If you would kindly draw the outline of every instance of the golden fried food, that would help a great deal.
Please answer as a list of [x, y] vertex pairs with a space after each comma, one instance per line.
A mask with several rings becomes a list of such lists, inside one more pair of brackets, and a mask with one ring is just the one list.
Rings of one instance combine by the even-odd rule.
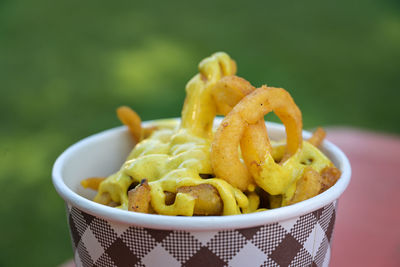
[[325, 191], [335, 184], [338, 179], [340, 178], [341, 174], [340, 170], [339, 170], [334, 166], [330, 166], [325, 168], [321, 171], [321, 189], [319, 193], [321, 193]]
[[256, 89], [249, 82], [242, 78], [237, 76], [232, 75], [230, 76], [226, 76], [221, 78], [212, 88], [211, 93], [215, 102], [216, 110], [217, 115], [227, 115], [232, 109], [242, 98], [250, 93]]
[[[267, 133], [267, 129], [265, 123], [266, 122], [262, 119], [257, 122], [258, 123], [252, 124], [248, 124], [244, 131], [241, 140], [240, 138], [240, 143], [241, 153], [243, 157], [246, 166], [249, 166], [253, 163], [250, 161], [254, 159], [246, 156], [247, 155], [260, 156], [264, 156], [267, 151], [272, 151], [272, 147]], [[256, 159], [261, 161], [261, 158]]]
[[129, 131], [136, 143], [138, 143], [142, 138], [142, 133], [141, 120], [139, 116], [135, 111], [130, 108], [126, 106], [122, 106], [117, 109], [117, 115], [121, 122], [127, 126], [129, 130]]
[[134, 211], [144, 213], [152, 213], [151, 203], [150, 205], [151, 198], [150, 191], [151, 189], [146, 179], [144, 179], [140, 184], [133, 189], [129, 191], [128, 192], [128, 210], [130, 211]]
[[296, 186], [296, 190], [293, 196], [290, 200], [288, 200], [286, 204], [288, 205], [296, 203], [310, 198], [315, 196], [320, 192], [321, 188], [321, 177], [318, 172], [308, 165], [304, 170], [302, 175], [301, 178], [297, 181]]
[[218, 52], [212, 55], [212, 56], [201, 61], [199, 65], [199, 74], [196, 75], [190, 80], [186, 86], [186, 97], [185, 99], [181, 117], [181, 128], [187, 129], [194, 135], [205, 138], [212, 138], [212, 129], [213, 123], [216, 113], [216, 106], [211, 91], [217, 82], [225, 76], [236, 75], [236, 63], [225, 53]]
[[[190, 80], [186, 87], [186, 96], [182, 111], [181, 120], [161, 120], [142, 126], [140, 117], [129, 107], [120, 107], [117, 111], [118, 118], [126, 125], [136, 144], [119, 170], [102, 181], [91, 177], [81, 182], [84, 187], [98, 190], [94, 201], [106, 205], [113, 206], [130, 211], [155, 214], [188, 216], [229, 215], [248, 213], [294, 204], [314, 196], [326, 190], [334, 184], [340, 176], [340, 172], [324, 154], [317, 148], [326, 136], [324, 130], [319, 128], [307, 142], [302, 140], [302, 117], [299, 109], [288, 92], [284, 89], [262, 86], [257, 89], [244, 79], [236, 76], [237, 64], [226, 53], [218, 52], [201, 61], [199, 65], [199, 73]], [[271, 143], [263, 116], [273, 111], [282, 121], [286, 130], [286, 141]], [[216, 115], [226, 116], [217, 129], [213, 128]]]
[[[220, 197], [224, 202], [222, 214], [227, 215], [240, 213], [240, 209], [246, 207], [248, 202], [245, 194], [219, 178], [202, 179], [199, 174], [213, 174], [210, 159], [210, 148], [213, 134], [212, 130], [213, 122], [216, 112], [216, 106], [211, 91], [219, 80], [225, 76], [235, 75], [236, 65], [226, 53], [217, 53], [202, 61], [199, 66], [200, 73], [189, 82], [186, 88], [187, 94], [182, 113], [181, 124], [174, 128], [163, 128], [159, 125], [160, 129], [155, 131], [147, 138], [137, 144], [128, 157], [127, 160], [118, 172], [111, 176], [100, 185], [95, 201], [99, 200], [103, 194], [109, 194], [112, 201], [120, 203], [120, 208], [127, 209], [128, 199], [126, 195], [127, 190], [132, 183], [147, 179], [151, 188], [151, 203], [156, 213], [170, 215], [181, 215], [192, 216], [194, 212], [196, 199], [190, 194], [177, 192], [177, 188], [184, 186], [196, 186], [200, 184], [211, 184], [218, 192]], [[164, 192], [176, 193], [174, 204], [166, 205], [166, 196]]]
[[100, 183], [104, 181], [107, 178], [105, 177], [91, 177], [81, 181], [81, 185], [85, 188], [89, 188], [94, 190], [98, 190]]
[[[261, 150], [259, 145], [251, 139], [253, 137], [266, 143], [269, 143], [268, 135], [262, 136], [253, 134], [254, 129], [250, 128], [249, 132], [245, 137], [249, 139], [243, 142], [242, 155], [251, 174], [240, 176], [237, 174], [245, 173], [246, 166], [240, 160], [238, 148], [241, 140], [248, 125], [254, 124], [263, 119], [267, 113], [274, 111], [284, 124], [286, 128], [287, 138], [287, 143], [286, 147], [288, 155], [293, 155], [301, 148], [302, 140], [301, 132], [302, 130], [302, 121], [300, 111], [289, 94], [283, 89], [263, 86], [242, 99], [226, 117], [222, 122], [215, 135], [212, 147], [212, 163], [216, 176], [226, 180], [231, 184], [243, 191], [248, 190], [254, 183], [250, 175], [252, 175], [256, 183], [265, 190], [271, 194], [283, 194], [292, 179], [292, 174], [283, 166], [276, 164], [271, 155], [270, 146], [266, 145]], [[264, 127], [258, 128], [265, 131]]]
[[183, 193], [191, 195], [195, 198], [194, 215], [221, 215], [223, 208], [223, 204], [221, 199], [219, 196], [218, 192], [212, 185], [208, 184], [201, 184], [194, 186], [182, 186], [177, 189], [177, 193]]
[[[322, 171], [327, 168], [331, 167], [336, 169], [331, 161], [319, 150], [314, 146], [307, 141], [303, 141], [302, 148], [296, 155], [283, 163], [283, 164], [287, 164], [287, 169], [297, 170], [297, 174], [294, 178], [291, 184], [280, 198], [281, 200], [279, 206], [285, 206], [293, 203], [292, 198], [297, 189], [298, 193], [296, 194], [302, 194], [296, 186], [298, 181], [302, 178], [303, 173], [307, 167], [311, 167], [320, 175], [322, 175]], [[277, 143], [273, 148], [273, 152], [272, 154], [275, 161], [279, 162], [279, 160], [284, 158], [285, 152], [285, 143]], [[315, 194], [321, 193], [318, 190]], [[319, 181], [322, 183], [322, 177]], [[276, 204], [277, 199], [274, 199]]]
[[319, 127], [319, 128], [316, 129], [313, 134], [312, 137], [307, 140], [308, 142], [316, 147], [319, 147], [322, 143], [322, 142], [325, 138], [326, 137], [326, 133], [324, 129]]
[[[177, 192], [175, 194], [164, 190], [165, 198], [165, 205], [171, 205], [175, 202], [176, 194], [181, 193], [191, 195], [195, 200], [193, 214], [202, 216], [211, 215], [221, 215], [223, 208], [223, 204], [217, 190], [212, 186], [208, 184], [201, 184], [194, 186], [184, 186], [177, 188]], [[150, 187], [146, 179], [142, 181], [143, 182], [128, 192], [128, 211], [135, 211], [145, 213], [154, 213], [154, 210], [151, 205], [151, 200]]]

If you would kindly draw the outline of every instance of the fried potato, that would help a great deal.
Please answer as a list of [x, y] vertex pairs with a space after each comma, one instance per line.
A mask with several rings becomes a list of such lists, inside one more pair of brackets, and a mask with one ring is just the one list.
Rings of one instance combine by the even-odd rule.
[[310, 198], [315, 196], [320, 192], [321, 188], [321, 178], [320, 174], [311, 167], [307, 166], [304, 170], [303, 174], [299, 180], [297, 182], [296, 186], [296, 190], [291, 200], [289, 200], [286, 204], [288, 205], [296, 203]]
[[151, 201], [151, 197], [150, 193], [151, 189], [146, 179], [143, 179], [141, 183], [136, 187], [128, 192], [128, 210], [131, 211], [139, 212], [144, 213], [152, 213]]
[[194, 186], [184, 186], [177, 188], [177, 193], [184, 193], [192, 195], [195, 199], [194, 215], [221, 215], [223, 208], [223, 204], [218, 192], [212, 185], [206, 184], [202, 184]]
[[324, 168], [321, 172], [321, 188], [320, 193], [324, 192], [325, 191], [335, 184], [338, 179], [340, 178], [341, 174], [340, 170], [333, 166], [332, 167], [328, 167]]

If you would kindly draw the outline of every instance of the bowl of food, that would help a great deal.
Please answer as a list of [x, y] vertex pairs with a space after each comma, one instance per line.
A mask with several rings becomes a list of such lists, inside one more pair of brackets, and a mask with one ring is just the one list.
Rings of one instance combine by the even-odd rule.
[[[117, 110], [118, 117], [126, 125], [90, 136], [73, 145], [61, 154], [54, 164], [52, 176], [55, 189], [65, 201], [76, 266], [206, 266], [311, 266], [328, 266], [330, 256], [330, 247], [336, 215], [337, 201], [349, 183], [351, 174], [350, 162], [338, 147], [324, 139], [324, 132], [321, 128], [312, 134], [303, 130], [301, 113], [288, 92], [283, 89], [264, 86], [256, 88], [242, 78], [235, 76], [236, 64], [226, 53], [217, 53], [199, 63], [199, 72], [186, 86], [186, 96], [181, 118], [175, 118], [143, 122], [133, 110], [123, 106]], [[277, 114], [283, 124], [265, 123], [264, 115], [270, 112]]]

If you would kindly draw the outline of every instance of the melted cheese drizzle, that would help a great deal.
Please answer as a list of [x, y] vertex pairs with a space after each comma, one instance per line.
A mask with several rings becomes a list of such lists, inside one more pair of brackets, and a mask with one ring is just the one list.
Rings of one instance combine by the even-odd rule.
[[[274, 169], [270, 169], [268, 176], [277, 178], [268, 180], [271, 184], [269, 194], [276, 195], [280, 194], [283, 195], [282, 204], [283, 205], [292, 198], [296, 190], [296, 182], [301, 178], [306, 167], [310, 166], [319, 173], [325, 168], [328, 167], [333, 166], [333, 163], [317, 148], [308, 142], [303, 140], [302, 148], [297, 151], [293, 156], [286, 161], [279, 167]], [[281, 159], [285, 152], [285, 143], [281, 142], [274, 145], [272, 154], [267, 158], [265, 162], [272, 161], [275, 159]], [[264, 176], [268, 174], [260, 174]], [[286, 179], [285, 182], [281, 180]], [[279, 164], [274, 166], [280, 166]]]
[[176, 194], [175, 202], [171, 205], [165, 205], [165, 191], [176, 193], [177, 188], [184, 186], [195, 186], [201, 184], [210, 184], [217, 190], [223, 203], [223, 215], [241, 214], [241, 209], [250, 211], [248, 198], [245, 194], [225, 181], [217, 178], [203, 179], [198, 174], [213, 174], [210, 157], [211, 142], [213, 135], [212, 128], [216, 110], [210, 91], [212, 86], [225, 75], [234, 75], [236, 71], [235, 65], [226, 53], [217, 53], [199, 63], [200, 73], [190, 80], [186, 88], [187, 95], [182, 112], [182, 119], [179, 127], [168, 128], [155, 131], [148, 139], [144, 140], [136, 145], [119, 171], [101, 183], [95, 201], [99, 202], [103, 194], [108, 193], [113, 201], [121, 204], [120, 208], [127, 209], [128, 200], [127, 195], [127, 190], [132, 183], [147, 179], [151, 188], [151, 203], [153, 208], [158, 214], [171, 215], [184, 215], [189, 216], [193, 215], [195, 200], [191, 195], [183, 193]]
[[[119, 208], [127, 210], [128, 202], [127, 192], [132, 183], [138, 183], [143, 179], [147, 179], [151, 190], [151, 205], [158, 214], [192, 216], [194, 211], [195, 199], [189, 194], [177, 192], [177, 188], [184, 186], [194, 186], [202, 184], [210, 184], [217, 190], [223, 203], [223, 210], [222, 215], [231, 215], [245, 213], [256, 212], [260, 201], [258, 195], [254, 192], [248, 192], [247, 196], [238, 189], [232, 186], [224, 180], [218, 178], [202, 179], [199, 174], [213, 174], [210, 157], [211, 145], [213, 134], [212, 128], [214, 119], [216, 115], [216, 107], [210, 91], [213, 85], [224, 76], [236, 74], [236, 65], [226, 53], [217, 53], [199, 63], [199, 73], [190, 80], [186, 87], [186, 95], [180, 126], [176, 120], [160, 121], [154, 123], [160, 127], [151, 136], [136, 145], [119, 171], [109, 177], [100, 184], [98, 193], [94, 200], [100, 203], [104, 195], [109, 195], [112, 201], [120, 204]], [[311, 166], [318, 171], [333, 164], [319, 150], [308, 143], [304, 141], [303, 148], [283, 164], [285, 175], [282, 175], [282, 170], [268, 168], [268, 173], [260, 174], [275, 177], [268, 180], [269, 194], [283, 194], [283, 203], [292, 197], [296, 189], [296, 181], [301, 177], [305, 167], [302, 161], [312, 158]], [[265, 164], [273, 163], [275, 158], [282, 158], [285, 149], [284, 144], [274, 145], [273, 154], [266, 158]], [[165, 205], [165, 191], [176, 193], [175, 202], [171, 205]]]

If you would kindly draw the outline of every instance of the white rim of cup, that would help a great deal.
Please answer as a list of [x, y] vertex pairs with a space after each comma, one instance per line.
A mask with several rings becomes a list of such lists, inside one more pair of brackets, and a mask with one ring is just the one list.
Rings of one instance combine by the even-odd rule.
[[[106, 130], [82, 139], [65, 150], [56, 160], [52, 172], [52, 180], [58, 194], [69, 204], [81, 210], [94, 216], [102, 218], [106, 220], [136, 226], [155, 229], [168, 230], [208, 231], [247, 228], [283, 221], [303, 215], [312, 212], [329, 204], [337, 200], [347, 187], [350, 181], [351, 173], [351, 167], [349, 161], [345, 155], [337, 146], [326, 140], [323, 143], [323, 148], [335, 155], [339, 163], [339, 167], [342, 173], [340, 179], [330, 188], [324, 192], [314, 197], [292, 205], [265, 211], [247, 214], [223, 216], [217, 216], [191, 217], [159, 215], [131, 212], [114, 208], [97, 203], [79, 195], [73, 191], [63, 182], [62, 175], [63, 166], [65, 161], [74, 156], [75, 152], [82, 146], [97, 141], [105, 136], [115, 134], [115, 132], [126, 130], [124, 126]], [[278, 128], [284, 129], [283, 125], [269, 122], [266, 124]], [[303, 130], [303, 136], [308, 137], [312, 134]]]

